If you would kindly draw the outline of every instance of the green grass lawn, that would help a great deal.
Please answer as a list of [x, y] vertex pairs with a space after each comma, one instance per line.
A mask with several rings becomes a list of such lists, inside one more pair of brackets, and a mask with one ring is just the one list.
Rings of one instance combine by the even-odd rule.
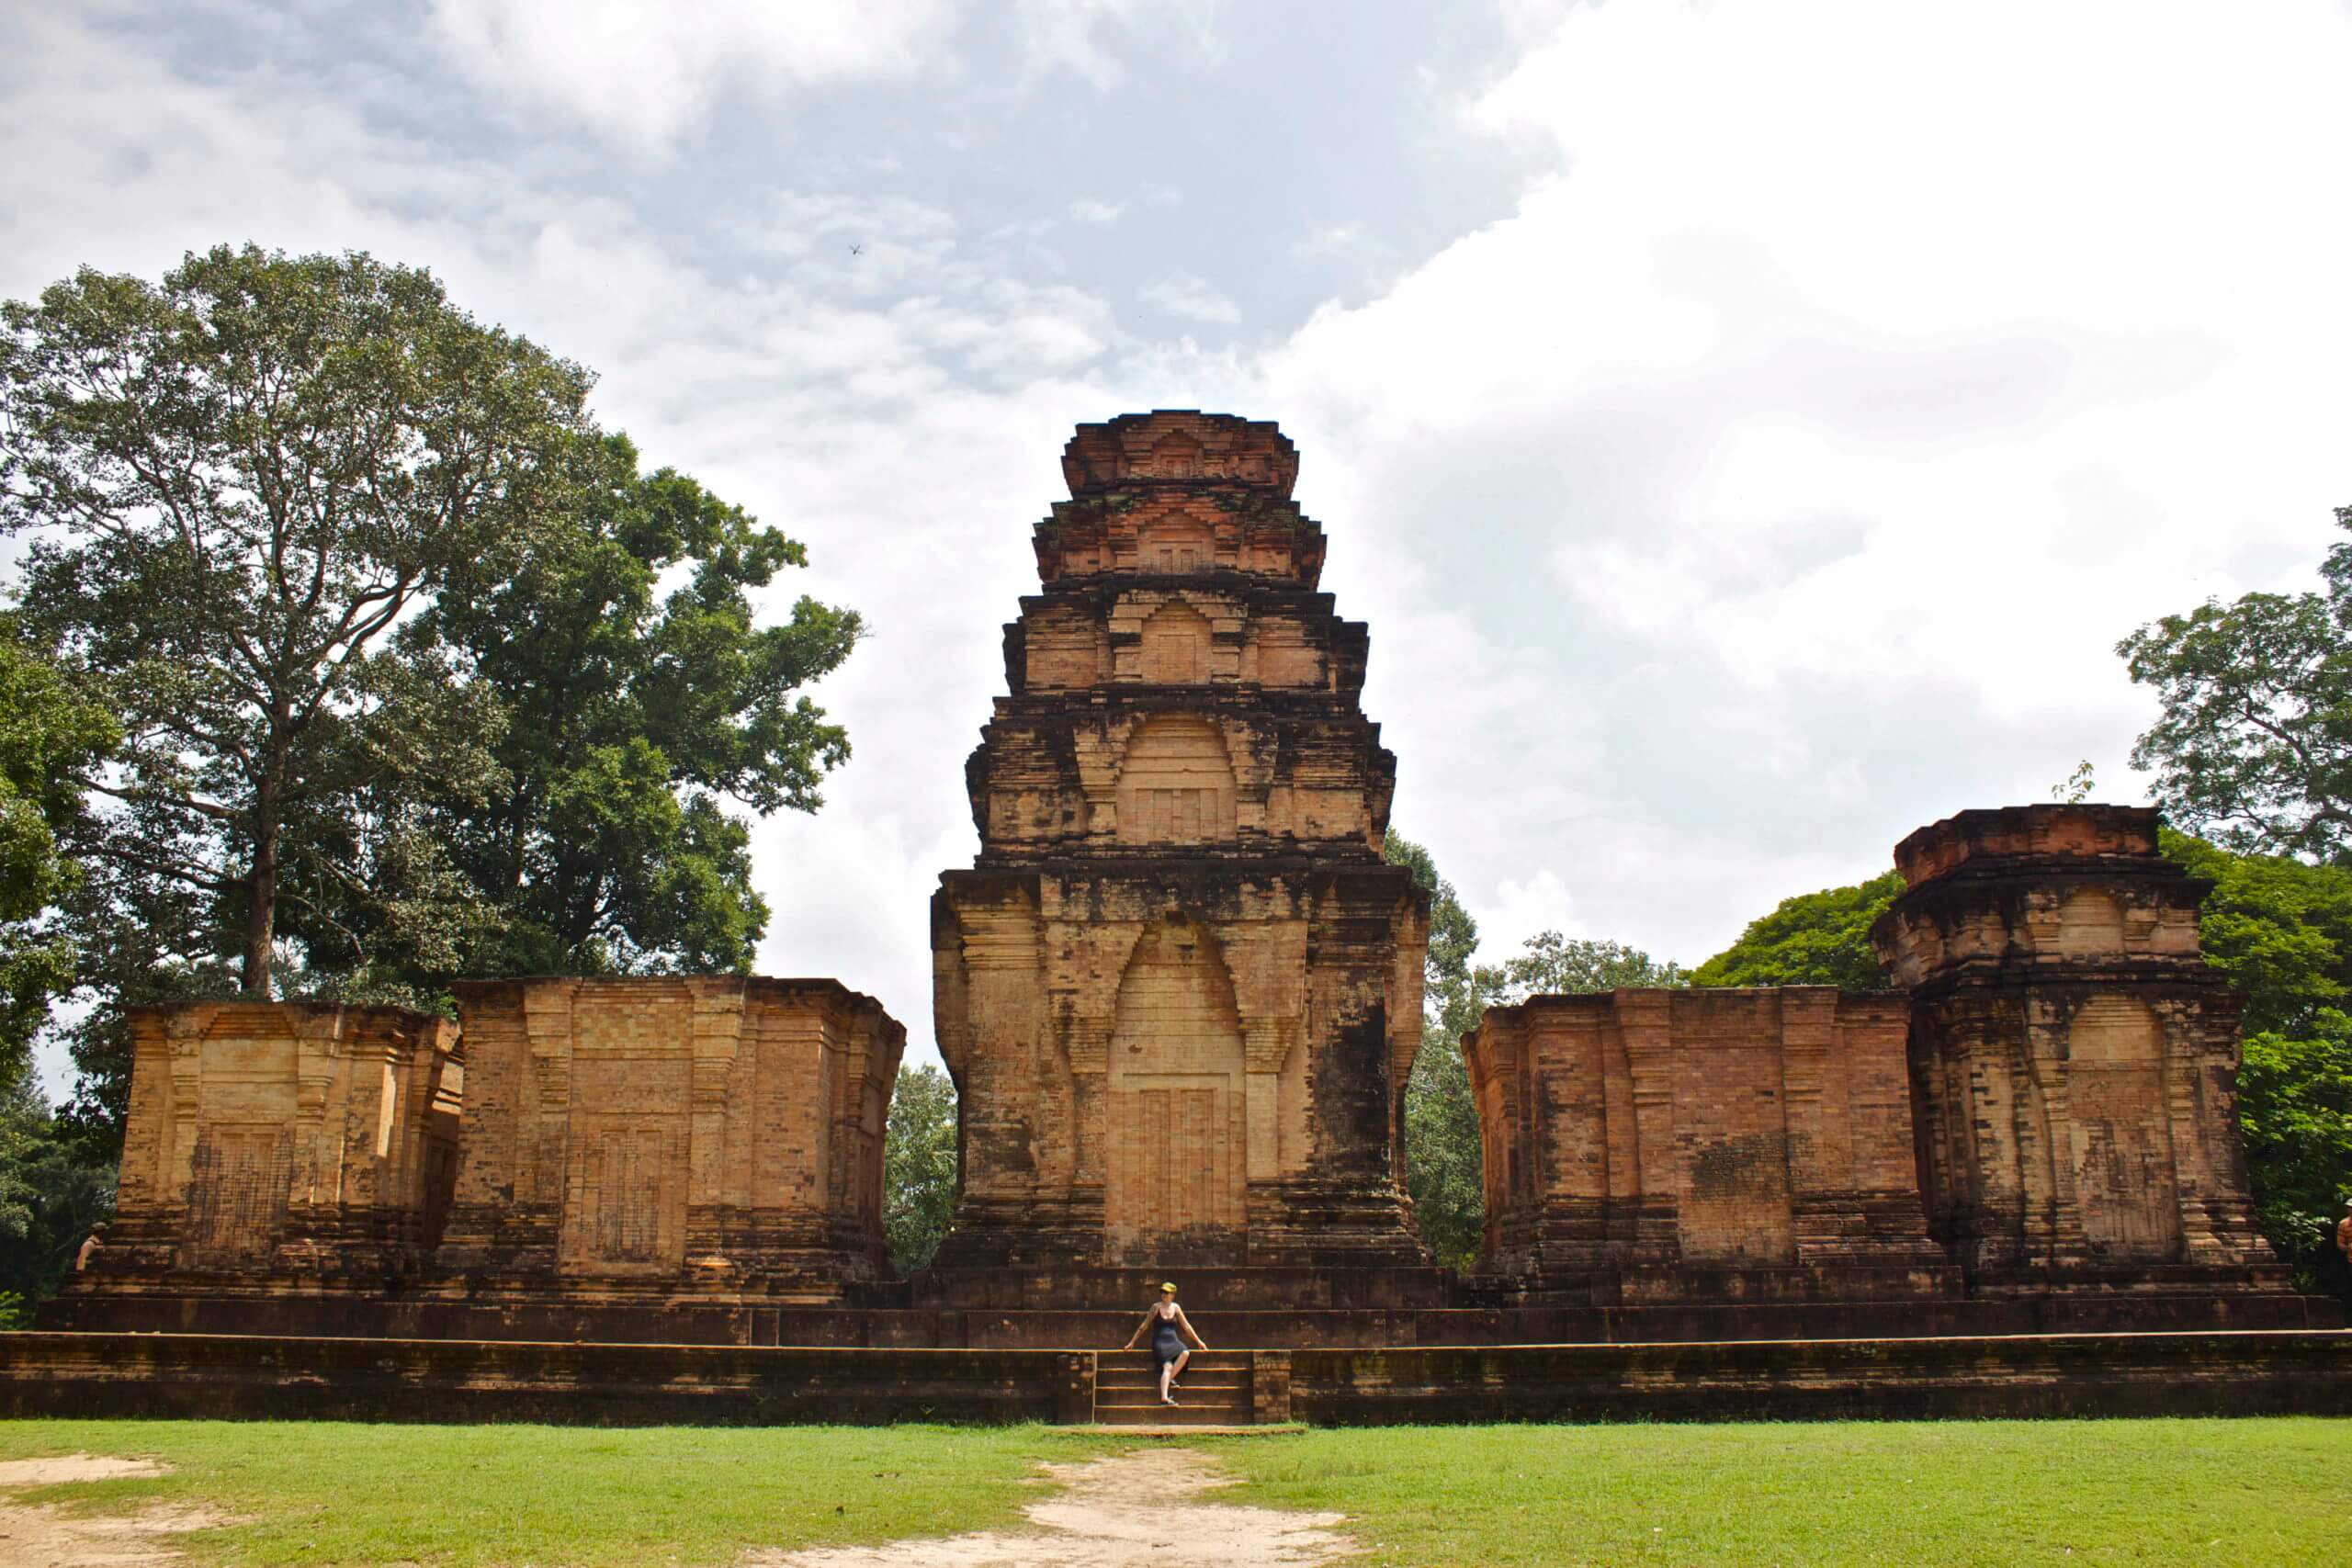
[[[2234, 1420], [1460, 1427], [1310, 1431], [1298, 1436], [1195, 1441], [1247, 1482], [1219, 1499], [1347, 1514], [1373, 1564], [1948, 1564], [2123, 1563], [2352, 1564], [2352, 1421], [2288, 1418]], [[207, 1503], [253, 1522], [181, 1540], [197, 1563], [603, 1564], [727, 1562], [745, 1547], [871, 1541], [1004, 1525], [1035, 1495], [1035, 1463], [1130, 1447], [1134, 1439], [1076, 1438], [1040, 1428], [609, 1429], [251, 1423], [0, 1421], [0, 1460], [78, 1451], [156, 1458], [175, 1467], [170, 1477], [42, 1489], [17, 1496], [109, 1510], [166, 1500]]]
[[1226, 1444], [1218, 1457], [1251, 1484], [1226, 1495], [1279, 1507], [1347, 1512], [1373, 1553], [1358, 1562], [1396, 1564], [1928, 1564], [2154, 1563], [2352, 1566], [2352, 1420], [2270, 1419], [1439, 1427], [1313, 1431], [1289, 1440]]
[[0, 1460], [79, 1452], [157, 1459], [174, 1470], [166, 1478], [89, 1483], [20, 1492], [17, 1498], [112, 1509], [166, 1501], [209, 1504], [253, 1523], [173, 1539], [197, 1562], [507, 1564], [561, 1565], [729, 1562], [746, 1546], [792, 1547], [954, 1533], [1016, 1521], [1020, 1506], [1040, 1495], [1030, 1480], [1040, 1459], [1078, 1460], [1102, 1448], [1037, 1427], [586, 1428], [521, 1426], [446, 1427], [313, 1423], [0, 1420]]

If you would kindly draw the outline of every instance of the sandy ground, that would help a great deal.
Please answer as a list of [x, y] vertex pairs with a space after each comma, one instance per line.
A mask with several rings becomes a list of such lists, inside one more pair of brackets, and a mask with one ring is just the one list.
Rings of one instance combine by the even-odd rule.
[[1174, 1448], [1155, 1448], [1078, 1464], [1044, 1467], [1065, 1489], [1023, 1510], [1035, 1529], [896, 1542], [876, 1547], [752, 1552], [742, 1560], [747, 1568], [1121, 1568], [1149, 1563], [1165, 1568], [1262, 1568], [1328, 1563], [1358, 1548], [1336, 1529], [1343, 1516], [1292, 1513], [1202, 1501], [1204, 1495], [1231, 1483], [1199, 1451]]
[[[0, 1497], [0, 1562], [11, 1568], [136, 1568], [171, 1562], [181, 1555], [169, 1545], [169, 1536], [230, 1522], [226, 1517], [194, 1506], [161, 1506], [127, 1515], [93, 1517], [73, 1516], [54, 1506], [24, 1506]], [[0, 1462], [0, 1491], [70, 1482], [161, 1475], [162, 1468], [149, 1461], [79, 1454], [58, 1458]]]

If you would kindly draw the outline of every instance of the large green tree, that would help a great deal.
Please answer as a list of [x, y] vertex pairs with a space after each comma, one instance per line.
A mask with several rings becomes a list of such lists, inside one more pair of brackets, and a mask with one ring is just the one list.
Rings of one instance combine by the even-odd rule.
[[2307, 1287], [2320, 1284], [2352, 1296], [2352, 1280], [2328, 1237], [2352, 1190], [2352, 869], [2282, 856], [2242, 854], [2167, 829], [2161, 837], [2165, 853], [2214, 884], [2202, 910], [2204, 955], [2246, 993], [2245, 1057], [2237, 1085], [2248, 1175], [2261, 1228]]
[[26, 1077], [32, 1037], [47, 1018], [51, 1000], [72, 987], [74, 947], [56, 918], [56, 906], [79, 887], [79, 867], [62, 851], [61, 840], [83, 817], [85, 793], [77, 781], [111, 750], [119, 735], [110, 714], [79, 695], [69, 677], [23, 636], [17, 617], [0, 614], [0, 1097], [13, 1091]]
[[1423, 847], [1392, 831], [1385, 838], [1386, 859], [1410, 872], [1416, 883], [1431, 895], [1430, 937], [1426, 964], [1422, 1042], [1405, 1089], [1407, 1183], [1421, 1238], [1442, 1263], [1465, 1269], [1474, 1266], [1482, 1247], [1484, 1214], [1480, 1126], [1460, 1041], [1476, 1023], [1482, 1007], [1474, 987], [1472, 962], [1477, 943], [1476, 925]]
[[[2117, 647], [2133, 681], [2154, 688], [2161, 716], [2138, 740], [2132, 761], [2156, 774], [2153, 796], [2174, 824], [2235, 850], [2335, 861], [2352, 859], [2352, 543], [2337, 543], [2324, 558], [2322, 592], [2295, 594], [2250, 593], [2226, 604], [2214, 601], [2142, 627]], [[2338, 525], [2352, 531], [2352, 507], [2336, 513]]]
[[467, 967], [498, 973], [748, 969], [769, 911], [750, 884], [749, 829], [727, 801], [758, 811], [817, 809], [823, 775], [848, 757], [848, 739], [800, 689], [841, 665], [861, 633], [858, 615], [802, 595], [783, 625], [756, 626], [752, 595], [807, 559], [802, 546], [669, 468], [643, 475], [629, 443], [613, 435], [584, 455], [592, 466], [576, 509], [533, 540], [513, 570], [458, 571], [400, 637], [417, 654], [451, 657], [469, 692], [497, 699], [508, 720], [492, 747], [500, 787], [444, 800], [432, 816], [458, 864], [501, 917]]
[[1692, 970], [1689, 983], [1701, 987], [1828, 985], [1849, 989], [1882, 988], [1892, 983], [1869, 940], [1870, 928], [1905, 887], [1900, 873], [1890, 870], [1865, 883], [1792, 897], [1747, 925], [1734, 944]]
[[901, 1067], [891, 1102], [885, 1145], [884, 1223], [894, 1265], [902, 1275], [927, 1268], [945, 1235], [952, 1216], [958, 1166], [957, 1100], [952, 1080], [939, 1068], [926, 1065], [920, 1067]]
[[[197, 895], [233, 923], [236, 979], [245, 995], [272, 995], [285, 890], [332, 886], [345, 906], [437, 846], [391, 781], [456, 792], [494, 781], [497, 715], [438, 670], [388, 649], [400, 622], [460, 564], [494, 571], [569, 510], [590, 378], [582, 369], [458, 310], [429, 274], [356, 254], [303, 256], [223, 247], [187, 258], [157, 284], [86, 269], [30, 301], [0, 305], [0, 528], [28, 536], [19, 594], [28, 626], [82, 666], [127, 733], [116, 760], [80, 781], [118, 805], [75, 848], [112, 875], [149, 880]], [[459, 882], [408, 875], [401, 891], [464, 897]]]

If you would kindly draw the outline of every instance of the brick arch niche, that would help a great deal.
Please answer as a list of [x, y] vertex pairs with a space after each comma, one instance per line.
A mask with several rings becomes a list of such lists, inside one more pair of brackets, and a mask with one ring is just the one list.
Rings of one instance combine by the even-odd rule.
[[1132, 545], [1132, 555], [1124, 555], [1115, 564], [1127, 570], [1179, 575], [1209, 571], [1218, 564], [1219, 550], [1216, 530], [1208, 521], [1181, 510], [1149, 519], [1139, 527]]
[[1106, 1110], [1104, 1216], [1106, 1263], [1196, 1266], [1240, 1263], [1246, 1231], [1246, 1121], [1244, 1046], [1232, 980], [1213, 937], [1197, 922], [1177, 919], [1154, 924], [1137, 940], [1119, 986], [1109, 1055]]
[[2073, 891], [2058, 910], [2059, 952], [2068, 956], [2091, 956], [2121, 953], [2125, 945], [2125, 913], [2115, 896], [2102, 888], [2088, 886]]
[[1233, 840], [1237, 835], [1236, 778], [1223, 737], [1208, 720], [1194, 715], [1159, 714], [1146, 719], [1131, 736], [1118, 775], [1116, 796], [1119, 840], [1127, 844], [1195, 844]]
[[1159, 684], [1201, 684], [1208, 682], [1211, 626], [1207, 619], [1190, 605], [1178, 599], [1162, 605], [1145, 621], [1141, 633], [1138, 665], [1144, 682]]

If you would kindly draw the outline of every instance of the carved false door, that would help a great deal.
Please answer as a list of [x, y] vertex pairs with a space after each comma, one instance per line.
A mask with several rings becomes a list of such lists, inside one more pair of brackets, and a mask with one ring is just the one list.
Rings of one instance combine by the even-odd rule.
[[1246, 1224], [1246, 1112], [1242, 1036], [1229, 974], [1212, 939], [1198, 925], [1178, 921], [1153, 926], [1139, 939], [1120, 986], [1108, 1065], [1105, 1153], [1105, 1262], [1159, 1267], [1227, 1265], [1242, 1262]]

